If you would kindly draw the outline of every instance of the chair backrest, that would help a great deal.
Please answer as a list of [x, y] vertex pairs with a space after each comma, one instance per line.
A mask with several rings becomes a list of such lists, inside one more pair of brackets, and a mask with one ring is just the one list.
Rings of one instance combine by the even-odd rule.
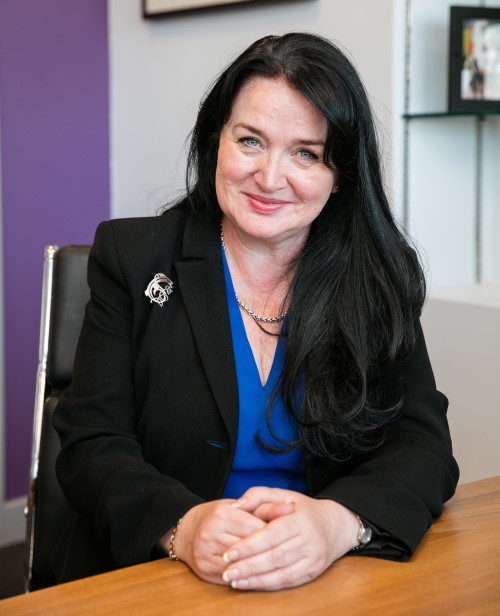
[[52, 414], [57, 404], [60, 392], [71, 382], [74, 355], [83, 319], [85, 306], [91, 295], [85, 278], [90, 246], [66, 246], [59, 249], [54, 245], [45, 248], [45, 258], [43, 279], [39, 353], [33, 429], [32, 455], [28, 491], [24, 584], [26, 592], [55, 584], [49, 565], [49, 555], [70, 513], [70, 509], [60, 488], [55, 475], [55, 462], [60, 446], [59, 439], [52, 425]]

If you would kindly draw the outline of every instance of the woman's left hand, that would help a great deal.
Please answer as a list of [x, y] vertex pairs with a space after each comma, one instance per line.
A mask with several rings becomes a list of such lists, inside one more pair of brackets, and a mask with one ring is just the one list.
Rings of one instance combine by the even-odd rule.
[[359, 523], [354, 513], [338, 503], [330, 500], [315, 499], [293, 491], [262, 487], [255, 487], [247, 491], [237, 502], [237, 506], [267, 522], [266, 526], [232, 545], [224, 555], [224, 560], [229, 563], [223, 574], [223, 579], [234, 588], [245, 590], [249, 589], [270, 590], [298, 586], [314, 579], [324, 571], [337, 559], [356, 546]]

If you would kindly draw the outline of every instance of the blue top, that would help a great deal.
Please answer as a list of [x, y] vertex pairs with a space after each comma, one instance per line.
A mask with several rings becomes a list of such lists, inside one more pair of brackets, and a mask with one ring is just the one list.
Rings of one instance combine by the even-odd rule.
[[[305, 493], [307, 489], [302, 447], [289, 452], [275, 453], [262, 446], [256, 438], [258, 433], [263, 442], [274, 447], [281, 447], [285, 445], [272, 436], [267, 424], [266, 417], [267, 404], [281, 372], [284, 354], [284, 341], [280, 336], [271, 369], [266, 384], [262, 385], [257, 366], [246, 333], [241, 313], [236, 298], [226, 258], [223, 250], [224, 269], [239, 393], [239, 421], [237, 445], [232, 469], [222, 498], [238, 498], [249, 488], [253, 486], [279, 487]], [[282, 399], [278, 397], [273, 406], [272, 417], [272, 428], [275, 435], [286, 441], [296, 441], [298, 434], [298, 424], [287, 415]]]

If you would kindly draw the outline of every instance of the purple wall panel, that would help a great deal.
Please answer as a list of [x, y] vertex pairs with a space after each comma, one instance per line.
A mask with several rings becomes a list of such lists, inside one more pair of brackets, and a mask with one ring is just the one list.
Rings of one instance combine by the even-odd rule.
[[0, 108], [2, 161], [4, 277], [6, 449], [7, 466], [6, 497], [11, 498], [25, 494], [29, 465], [38, 342], [43, 252], [45, 244], [91, 243], [97, 222], [109, 217], [109, 151], [107, 1], [101, 0], [0, 0]]

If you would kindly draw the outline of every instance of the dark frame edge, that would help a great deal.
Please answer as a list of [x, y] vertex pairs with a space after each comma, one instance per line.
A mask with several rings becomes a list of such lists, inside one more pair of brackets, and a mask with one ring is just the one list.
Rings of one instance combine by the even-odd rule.
[[461, 98], [461, 74], [463, 62], [462, 49], [463, 19], [493, 19], [500, 22], [500, 7], [464, 6], [450, 6], [449, 34], [448, 83], [448, 111], [452, 113], [459, 112], [479, 113], [483, 111], [500, 111], [500, 100], [465, 100]]

